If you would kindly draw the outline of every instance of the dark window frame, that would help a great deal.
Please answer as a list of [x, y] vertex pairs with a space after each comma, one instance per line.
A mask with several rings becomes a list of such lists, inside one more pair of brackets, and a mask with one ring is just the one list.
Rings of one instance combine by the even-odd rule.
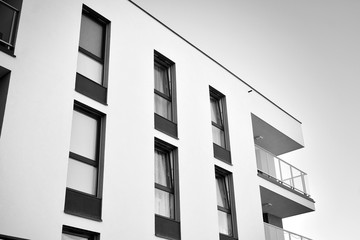
[[168, 58], [163, 55], [155, 50], [154, 51], [154, 67], [159, 66], [162, 68], [166, 69], [167, 73], [169, 90], [169, 94], [168, 95], [159, 91], [154, 87], [154, 94], [161, 98], [165, 99], [166, 101], [170, 102], [171, 106], [171, 119], [162, 116], [154, 111], [154, 115], [155, 129], [156, 129], [172, 137], [177, 138], [178, 134], [177, 127], [177, 113], [176, 90], [176, 74], [175, 63]]
[[98, 83], [77, 72], [76, 77], [76, 81], [75, 90], [80, 93], [92, 99], [105, 105], [107, 104], [107, 97], [108, 75], [109, 58], [110, 44], [110, 21], [93, 10], [87, 6], [83, 5], [82, 13], [81, 17], [85, 16], [89, 18], [97, 23], [103, 27], [103, 33], [102, 37], [103, 41], [101, 48], [101, 53], [102, 57], [99, 57], [84, 48], [80, 46], [80, 40], [79, 42], [78, 51], [84, 54], [90, 58], [103, 65], [103, 69], [102, 76], [102, 80], [101, 84]]
[[231, 164], [231, 155], [230, 144], [229, 131], [227, 114], [226, 99], [225, 95], [220, 92], [214, 88], [210, 86], [209, 85], [210, 101], [210, 105], [213, 98], [217, 102], [219, 110], [220, 116], [219, 115], [221, 124], [215, 122], [211, 120], [212, 128], [213, 126], [223, 131], [224, 135], [224, 142], [225, 146], [221, 146], [213, 142], [213, 147], [214, 157], [229, 164]]
[[215, 165], [215, 181], [217, 181], [217, 178], [222, 178], [225, 180], [223, 181], [228, 181], [227, 194], [227, 199], [229, 204], [229, 208], [227, 209], [223, 207], [219, 206], [217, 206], [217, 211], [221, 211], [227, 213], [231, 215], [231, 221], [232, 233], [231, 235], [227, 235], [222, 233], [219, 233], [220, 240], [237, 239], [238, 237], [237, 226], [236, 213], [235, 202], [234, 189], [233, 178], [232, 173], [226, 170]]
[[1, 136], [3, 122], [5, 115], [6, 106], [8, 90], [9, 88], [11, 71], [7, 69], [0, 66], [0, 138]]
[[[172, 186], [168, 187], [158, 184], [154, 182], [154, 189], [158, 189], [162, 191], [168, 192], [173, 194], [174, 198], [174, 217], [170, 218], [165, 216], [159, 215], [155, 213], [155, 235], [159, 237], [171, 239], [181, 239], [180, 224], [180, 218], [179, 187], [178, 154], [178, 148], [160, 139], [155, 138], [154, 145], [154, 152], [159, 151], [167, 154], [171, 157], [173, 162], [172, 171], [172, 182]], [[171, 165], [170, 160], [168, 164]]]
[[15, 17], [13, 17], [13, 18], [10, 35], [10, 42], [0, 39], [0, 51], [12, 56], [15, 57], [14, 53], [16, 41], [20, 18], [22, 5], [22, 0], [19, 0], [10, 4], [2, 0], [0, 0], [0, 4], [2, 4], [11, 9], [15, 12]]
[[74, 236], [86, 238], [89, 240], [100, 240], [100, 234], [96, 232], [91, 231], [77, 228], [65, 225], [63, 225], [62, 232], [64, 234], [72, 235]]
[[73, 159], [82, 163], [90, 165], [97, 168], [96, 192], [95, 195], [87, 193], [74, 189], [68, 187], [66, 188], [65, 211], [66, 213], [90, 219], [98, 221], [101, 221], [102, 189], [103, 191], [103, 176], [104, 154], [105, 138], [106, 116], [105, 114], [78, 101], [74, 101], [73, 111], [77, 111], [87, 116], [97, 120], [97, 126], [96, 155], [95, 160], [89, 159], [79, 154], [69, 151], [69, 157]]

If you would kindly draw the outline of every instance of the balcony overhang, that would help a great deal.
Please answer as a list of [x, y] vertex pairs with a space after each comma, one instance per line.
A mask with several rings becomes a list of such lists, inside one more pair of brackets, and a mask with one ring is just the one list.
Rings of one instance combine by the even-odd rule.
[[[255, 115], [251, 114], [252, 119], [253, 133], [255, 144], [269, 151], [277, 156], [285, 153], [293, 151], [299, 149], [303, 147], [300, 123], [296, 123], [299, 129], [295, 132], [299, 135], [301, 140], [295, 140], [296, 136], [290, 137], [284, 133]], [[282, 127], [286, 128], [286, 123], [280, 124], [278, 128], [282, 129]], [[284, 122], [289, 121], [296, 122], [292, 119], [285, 119]]]
[[[296, 194], [285, 189], [280, 189], [281, 187], [274, 185], [272, 190], [268, 189], [269, 184], [267, 187], [260, 186], [260, 190], [262, 206], [263, 213], [268, 213], [278, 217], [283, 218], [289, 217], [305, 213], [315, 211], [314, 201], [311, 199], [302, 197]], [[267, 181], [266, 179], [262, 181]]]

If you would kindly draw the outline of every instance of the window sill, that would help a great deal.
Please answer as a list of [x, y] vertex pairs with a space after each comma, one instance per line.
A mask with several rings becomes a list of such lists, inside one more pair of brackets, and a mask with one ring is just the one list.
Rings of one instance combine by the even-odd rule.
[[0, 46], [0, 51], [10, 56], [15, 58], [17, 56], [15, 55], [14, 54], [14, 50], [10, 50], [5, 47], [1, 45]]
[[178, 139], [178, 133], [177, 124], [155, 113], [154, 114], [155, 129], [168, 135], [176, 139]]
[[76, 75], [76, 79], [75, 90], [80, 93], [104, 105], [108, 104], [107, 103], [107, 88], [78, 73]]
[[219, 236], [220, 236], [220, 240], [236, 240], [237, 238], [223, 234], [220, 233]]
[[214, 143], [213, 144], [213, 149], [214, 157], [226, 163], [231, 165], [231, 155], [230, 151]]
[[67, 187], [66, 191], [64, 212], [72, 215], [85, 218], [96, 221], [102, 221], [101, 216], [102, 199], [96, 197]]
[[172, 219], [158, 215], [155, 214], [155, 236], [163, 238], [173, 240], [179, 240], [181, 239], [180, 226], [180, 222], [173, 219]]

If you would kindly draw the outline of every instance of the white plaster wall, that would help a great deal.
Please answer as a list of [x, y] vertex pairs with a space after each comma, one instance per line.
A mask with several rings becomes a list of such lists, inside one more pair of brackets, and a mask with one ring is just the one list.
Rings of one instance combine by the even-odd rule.
[[[91, 8], [111, 21], [111, 33], [108, 96], [108, 106], [104, 106], [74, 91], [78, 43], [82, 3], [78, 1], [55, 1], [39, 0], [35, 1], [24, 1], [14, 59], [0, 52], [0, 64], [12, 71], [5, 115], [0, 143], [0, 233], [37, 240], [54, 239], [60, 240], [62, 224], [100, 232], [102, 239], [154, 239], [154, 176], [153, 152], [155, 136], [178, 147], [179, 160], [181, 225], [182, 239], [218, 239], [215, 179], [214, 164], [233, 172], [239, 239], [264, 239], [258, 177], [256, 173], [256, 164], [250, 112], [258, 111], [264, 107], [271, 109], [267, 103], [255, 101], [248, 93], [249, 88], [157, 23], [127, 1], [83, 1]], [[107, 114], [106, 129], [102, 222], [91, 221], [63, 213], [73, 104], [74, 98]], [[155, 49], [176, 63], [178, 129], [179, 133], [178, 141], [154, 129], [153, 114], [153, 53]], [[209, 92], [209, 84], [226, 95], [232, 160], [233, 166], [228, 165], [213, 158]], [[273, 109], [268, 113], [282, 132], [282, 122], [290, 122], [278, 114], [272, 115]], [[284, 131], [299, 139], [298, 126], [287, 124]]]

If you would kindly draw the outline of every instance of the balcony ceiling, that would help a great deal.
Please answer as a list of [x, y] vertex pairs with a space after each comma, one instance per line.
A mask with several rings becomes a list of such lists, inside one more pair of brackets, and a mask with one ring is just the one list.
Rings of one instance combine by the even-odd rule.
[[[269, 151], [277, 156], [288, 152], [296, 150], [303, 147], [302, 145], [297, 142], [281, 132], [272, 126], [253, 114], [252, 115], [253, 135], [255, 144]], [[260, 135], [262, 139], [255, 140]]]
[[313, 211], [315, 210], [296, 202], [270, 190], [260, 186], [260, 188], [262, 207], [263, 213], [268, 213], [281, 218], [284, 218], [293, 216]]

